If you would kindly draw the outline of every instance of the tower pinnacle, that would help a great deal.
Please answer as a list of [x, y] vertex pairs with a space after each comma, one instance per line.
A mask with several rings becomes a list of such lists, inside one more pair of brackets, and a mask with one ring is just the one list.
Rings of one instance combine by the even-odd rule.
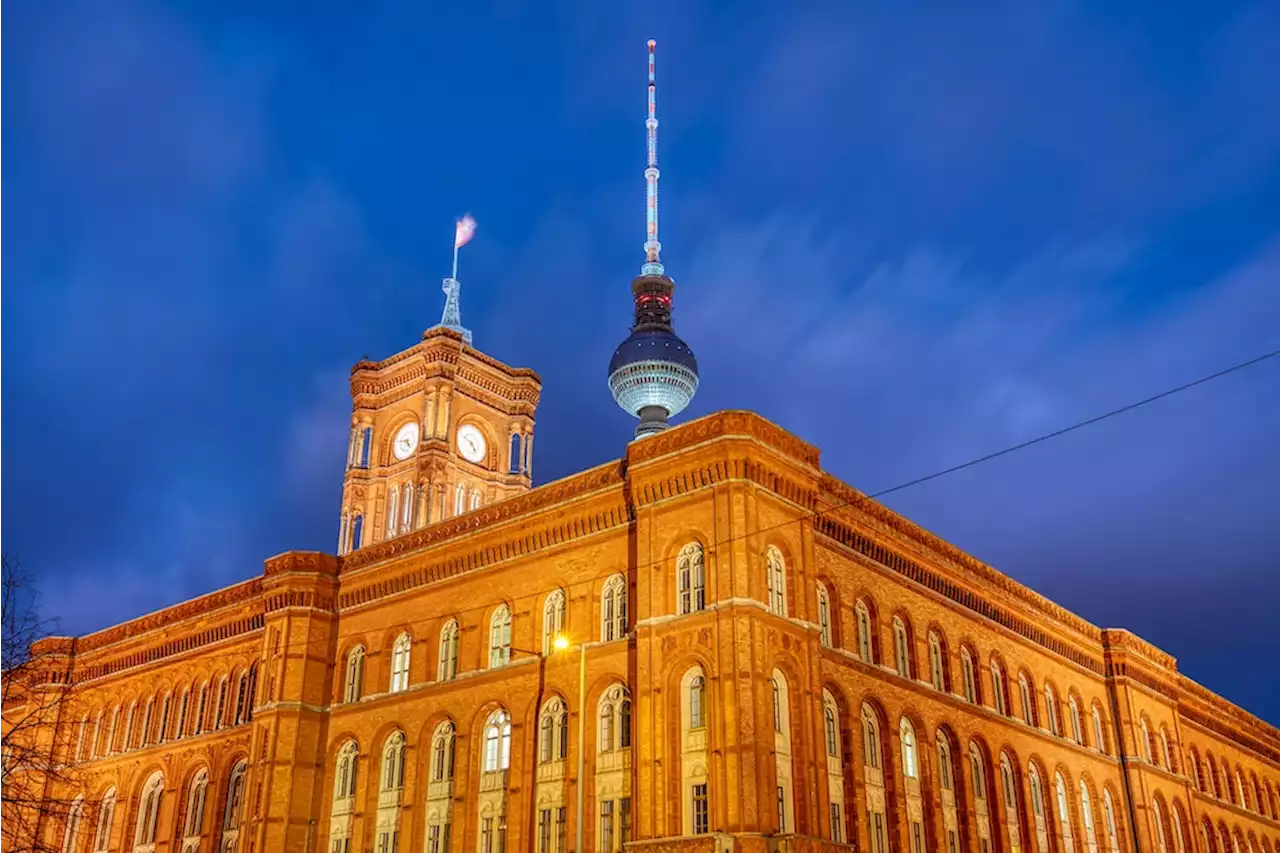
[[658, 239], [658, 184], [655, 58], [656, 41], [648, 40], [648, 115], [645, 123], [647, 134], [645, 264], [631, 286], [635, 309], [635, 318], [630, 335], [615, 351], [609, 366], [609, 382], [611, 393], [619, 406], [641, 420], [635, 431], [637, 439], [668, 428], [668, 419], [684, 409], [695, 394], [698, 383], [697, 363], [692, 351], [673, 331], [671, 316], [674, 285], [660, 260], [661, 245]]
[[472, 346], [472, 332], [462, 325], [460, 307], [460, 283], [457, 277], [458, 263], [458, 249], [471, 240], [476, 228], [476, 221], [468, 214], [455, 223], [455, 242], [451, 275], [443, 280], [442, 289], [446, 296], [441, 322], [435, 328], [448, 328], [461, 334], [466, 345]]

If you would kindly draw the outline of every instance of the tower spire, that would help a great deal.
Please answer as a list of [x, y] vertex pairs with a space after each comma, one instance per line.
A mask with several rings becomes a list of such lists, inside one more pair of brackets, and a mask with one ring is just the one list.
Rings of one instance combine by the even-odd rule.
[[457, 277], [458, 271], [458, 249], [471, 240], [476, 228], [476, 221], [468, 214], [455, 223], [455, 240], [451, 275], [443, 280], [442, 287], [446, 299], [441, 321], [435, 328], [446, 328], [460, 333], [468, 346], [472, 345], [472, 332], [462, 325], [460, 307], [460, 283]]
[[657, 164], [657, 136], [655, 58], [656, 40], [650, 39], [647, 44], [648, 48], [648, 116], [645, 124], [647, 133], [647, 166], [645, 171], [646, 185], [646, 241], [644, 245], [646, 261], [641, 270], [642, 275], [664, 275], [664, 268], [660, 261], [661, 244], [658, 239], [658, 181], [660, 173]]

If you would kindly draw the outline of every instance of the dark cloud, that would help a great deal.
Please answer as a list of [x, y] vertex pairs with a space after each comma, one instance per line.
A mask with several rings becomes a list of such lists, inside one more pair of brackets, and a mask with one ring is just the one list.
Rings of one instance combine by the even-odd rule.
[[[1268, 52], [1280, 23], [1267, 3], [1134, 10], [1120, 21], [1105, 4], [1063, 3], [922, 14], [906, 7], [793, 9], [772, 4], [687, 4], [608, 15], [570, 5], [554, 11], [507, 0], [491, 16], [471, 8], [358, 15], [319, 6], [305, 22], [272, 7], [179, 11], [154, 3], [16, 9], [10, 19], [4, 172], [10, 205], [4, 287], [5, 551], [19, 553], [68, 631], [91, 630], [254, 575], [264, 557], [289, 548], [332, 548], [349, 411], [348, 365], [405, 348], [438, 319], [452, 217], [471, 210], [481, 229], [463, 256], [464, 318], [485, 351], [543, 374], [535, 475], [544, 482], [620, 455], [633, 425], [607, 396], [604, 365], [629, 324], [628, 284], [640, 261], [644, 38], [659, 38], [664, 258], [677, 281], [676, 325], [700, 358], [703, 384], [688, 417], [727, 407], [753, 408], [821, 447], [827, 469], [872, 493], [1097, 414], [1280, 345], [1280, 185], [1277, 74]], [[886, 497], [890, 506], [1099, 624], [1128, 627], [1176, 655], [1191, 676], [1274, 721], [1280, 711], [1263, 678], [1279, 650], [1266, 617], [1276, 589], [1277, 364], [1271, 362], [1034, 448]]]

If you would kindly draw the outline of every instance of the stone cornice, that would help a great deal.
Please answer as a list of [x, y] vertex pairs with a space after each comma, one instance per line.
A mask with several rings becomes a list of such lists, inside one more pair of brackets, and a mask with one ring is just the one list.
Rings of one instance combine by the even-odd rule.
[[206, 616], [224, 608], [236, 606], [256, 598], [262, 593], [262, 578], [252, 578], [216, 591], [79, 638], [75, 641], [75, 653], [80, 655], [138, 638], [147, 633], [162, 628], [172, 629], [180, 623], [198, 617]]
[[652, 436], [632, 442], [627, 449], [628, 465], [638, 465], [710, 440], [734, 435], [749, 437], [804, 465], [815, 469], [819, 468], [819, 452], [817, 448], [805, 442], [755, 413], [739, 410], [728, 410], [711, 414]]
[[1232, 740], [1249, 749], [1256, 750], [1269, 757], [1272, 762], [1280, 765], [1280, 730], [1201, 685], [1180, 672], [1176, 677], [1181, 694], [1179, 705], [1179, 713], [1221, 736]]
[[1176, 659], [1172, 656], [1128, 630], [1115, 628], [1111, 628], [1102, 630], [1102, 640], [1104, 645], [1108, 650], [1120, 648], [1143, 659], [1149, 664], [1171, 673], [1176, 672], [1177, 666]]
[[[514, 368], [462, 343], [460, 335], [449, 330], [438, 329], [425, 332], [423, 341], [378, 362], [362, 360], [351, 369], [351, 391], [353, 398], [372, 396], [381, 397], [405, 385], [436, 377], [454, 378], [466, 384], [469, 392], [501, 400], [505, 405], [497, 408], [509, 408], [513, 403], [519, 411], [536, 406], [540, 396], [541, 380], [537, 373], [527, 368]], [[403, 391], [401, 395], [421, 390], [415, 387]]]

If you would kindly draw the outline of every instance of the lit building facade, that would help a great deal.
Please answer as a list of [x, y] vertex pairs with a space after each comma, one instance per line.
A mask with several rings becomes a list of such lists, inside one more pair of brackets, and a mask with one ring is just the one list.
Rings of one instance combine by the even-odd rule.
[[1280, 732], [1182, 676], [1170, 656], [1124, 630], [1099, 630], [824, 473], [816, 448], [749, 412], [721, 412], [629, 443], [624, 458], [535, 489], [529, 485], [538, 378], [470, 349], [455, 331], [432, 330], [410, 351], [354, 368], [352, 436], [341, 505], [339, 555], [294, 551], [268, 559], [259, 577], [85, 637], [45, 640], [74, 686], [54, 732], [67, 777], [46, 792], [72, 807], [40, 824], [46, 843], [70, 851], [233, 851], [478, 853], [646, 850], [733, 851], [803, 850], [926, 853], [1275, 853], [1280, 843]]

